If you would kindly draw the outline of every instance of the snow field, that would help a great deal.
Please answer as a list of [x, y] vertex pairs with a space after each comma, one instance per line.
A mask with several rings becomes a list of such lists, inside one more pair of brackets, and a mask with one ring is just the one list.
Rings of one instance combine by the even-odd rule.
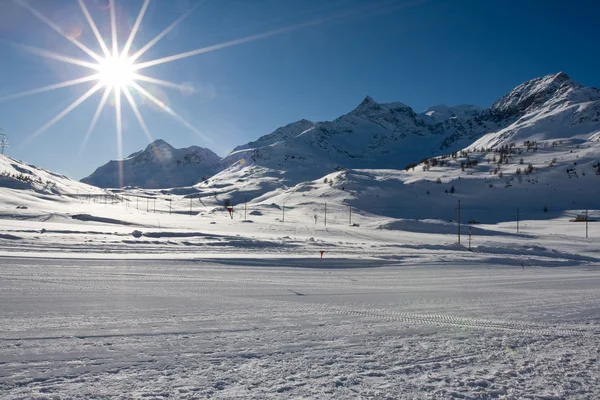
[[0, 370], [0, 388], [4, 398], [207, 398], [505, 398], [595, 398], [599, 396], [597, 336], [600, 332], [599, 305], [600, 269], [596, 266], [560, 268], [521, 268], [479, 265], [370, 265], [368, 261], [349, 260], [349, 268], [318, 269], [280, 267], [281, 260], [178, 261], [64, 260], [4, 258], [0, 272]]

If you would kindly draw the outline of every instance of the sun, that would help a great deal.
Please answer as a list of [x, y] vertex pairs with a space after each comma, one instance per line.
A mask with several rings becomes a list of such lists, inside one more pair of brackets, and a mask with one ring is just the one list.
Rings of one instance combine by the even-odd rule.
[[[358, 8], [335, 15], [331, 15], [260, 33], [155, 59], [139, 62], [138, 60], [202, 4], [207, 0], [199, 0], [182, 15], [139, 49], [133, 43], [151, 0], [144, 0], [124, 44], [120, 45], [115, 0], [107, 0], [110, 20], [110, 37], [103, 37], [86, 4], [89, 0], [71, 0], [78, 3], [84, 16], [100, 47], [101, 53], [94, 51], [74, 37], [65, 33], [63, 28], [31, 6], [28, 1], [14, 0], [16, 4], [28, 10], [37, 18], [89, 56], [86, 60], [28, 45], [17, 45], [23, 49], [46, 58], [78, 66], [91, 72], [92, 74], [6, 96], [0, 96], [0, 102], [7, 100], [79, 85], [93, 83], [92, 87], [23, 141], [22, 145], [36, 138], [70, 113], [98, 92], [103, 92], [95, 112], [85, 133], [79, 154], [81, 155], [106, 105], [114, 106], [116, 126], [117, 154], [119, 160], [123, 160], [122, 125], [123, 120], [122, 105], [127, 102], [149, 142], [154, 141], [136, 102], [136, 98], [153, 104], [195, 133], [202, 139], [211, 144], [216, 142], [178, 114], [168, 105], [152, 94], [155, 90], [148, 90], [143, 86], [151, 84], [178, 90], [183, 93], [190, 93], [190, 84], [179, 84], [140, 73], [147, 68], [230, 47], [302, 29], [336, 19], [364, 12], [367, 8]], [[119, 161], [119, 176], [122, 183], [122, 162]]]
[[132, 61], [128, 57], [112, 56], [108, 56], [98, 63], [98, 80], [103, 86], [121, 89], [132, 86], [135, 78], [134, 65]]

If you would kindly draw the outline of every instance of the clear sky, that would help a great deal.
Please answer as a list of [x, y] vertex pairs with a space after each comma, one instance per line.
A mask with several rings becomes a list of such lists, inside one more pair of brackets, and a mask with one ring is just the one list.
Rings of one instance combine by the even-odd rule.
[[[139, 94], [133, 96], [153, 138], [162, 138], [176, 147], [200, 145], [223, 155], [235, 147], [301, 118], [317, 121], [333, 119], [353, 109], [368, 94], [378, 102], [401, 101], [419, 112], [434, 104], [474, 104], [487, 107], [515, 86], [531, 78], [562, 71], [584, 85], [600, 87], [598, 29], [599, 1], [588, 0], [269, 0], [151, 0], [132, 47], [134, 53], [192, 7], [198, 7], [137, 61], [142, 62], [279, 29], [280, 33], [144, 69], [143, 74], [182, 85], [193, 90], [166, 87], [146, 82], [140, 85], [197, 129], [196, 133]], [[11, 141], [10, 156], [80, 179], [118, 155], [115, 104], [111, 95], [86, 146], [80, 152], [86, 132], [102, 96], [102, 89], [33, 140], [26, 139], [93, 86], [95, 81], [24, 97], [5, 99], [9, 95], [89, 75], [93, 70], [33, 54], [21, 45], [32, 46], [91, 62], [95, 60], [40, 20], [18, 2], [29, 4], [70, 36], [99, 54], [103, 53], [76, 0], [0, 0], [0, 125]], [[144, 148], [149, 142], [127, 102], [122, 98], [123, 152], [124, 156]], [[144, 0], [115, 0], [118, 40], [123, 47]], [[111, 47], [109, 0], [83, 0], [106, 42]]]

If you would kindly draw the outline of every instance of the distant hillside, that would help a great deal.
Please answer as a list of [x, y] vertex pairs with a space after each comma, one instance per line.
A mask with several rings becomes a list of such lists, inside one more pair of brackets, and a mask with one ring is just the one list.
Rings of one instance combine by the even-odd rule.
[[595, 142], [600, 136], [600, 90], [582, 86], [562, 72], [526, 82], [501, 98], [489, 109], [466, 105], [452, 107], [434, 106], [419, 114], [402, 103], [381, 104], [368, 97], [353, 111], [330, 122], [311, 123], [305, 120], [291, 124], [244, 146], [240, 146], [220, 162], [225, 169], [196, 187], [201, 192], [226, 194], [233, 198], [264, 198], [303, 182], [316, 180], [335, 171], [347, 169], [391, 169], [402, 170], [425, 159], [457, 152], [465, 148], [470, 150], [493, 149], [508, 145], [524, 146], [524, 142], [557, 139]]
[[[113, 160], [102, 166], [89, 176], [80, 181], [85, 183], [103, 188], [136, 187], [151, 189], [191, 186], [217, 173], [220, 157], [210, 150], [196, 146], [180, 149], [176, 149], [163, 140], [157, 140], [147, 146], [145, 150], [133, 154], [121, 161]], [[120, 177], [120, 168], [122, 168], [122, 177]]]
[[97, 188], [71, 179], [63, 175], [37, 167], [4, 155], [0, 155], [0, 188], [31, 191], [41, 194], [75, 195], [102, 194], [105, 192]]

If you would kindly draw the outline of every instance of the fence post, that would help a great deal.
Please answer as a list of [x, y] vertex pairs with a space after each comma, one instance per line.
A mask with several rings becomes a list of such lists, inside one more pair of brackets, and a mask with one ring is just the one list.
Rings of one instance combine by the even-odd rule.
[[461, 242], [461, 207], [460, 200], [458, 200], [458, 242], [459, 246]]

